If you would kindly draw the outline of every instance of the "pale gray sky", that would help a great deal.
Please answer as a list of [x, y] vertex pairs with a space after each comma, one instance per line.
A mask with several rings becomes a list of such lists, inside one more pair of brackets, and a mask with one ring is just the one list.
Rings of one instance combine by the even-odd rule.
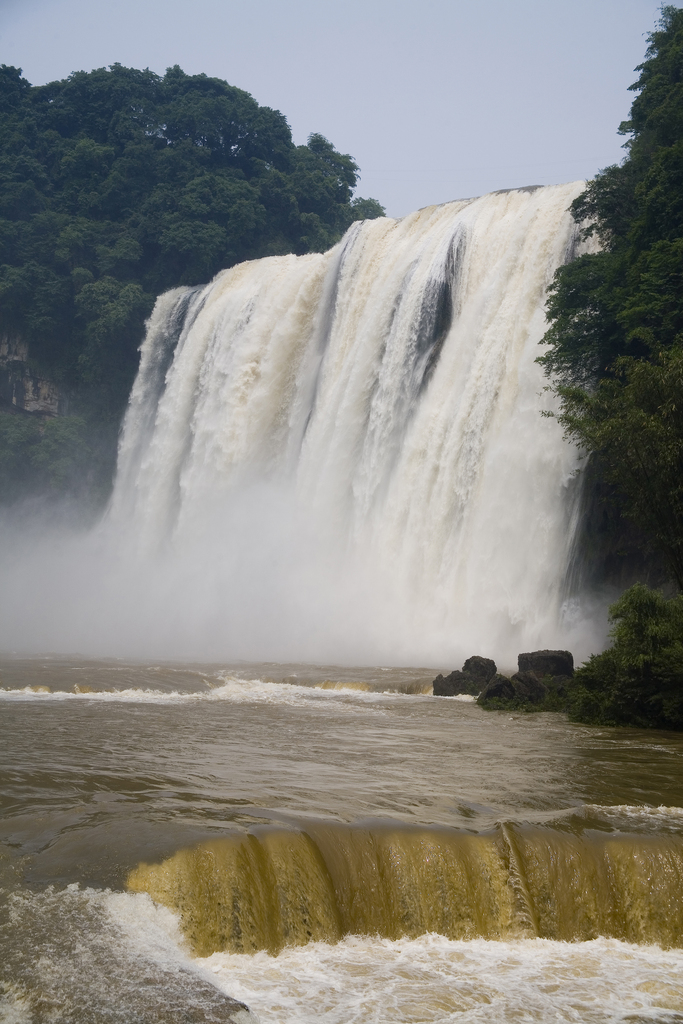
[[395, 217], [425, 205], [521, 185], [554, 183], [587, 177], [623, 156], [617, 124], [627, 116], [632, 96], [627, 90], [646, 49], [646, 33], [653, 29], [661, 4], [645, 0], [377, 0], [0, 0], [0, 62], [22, 67], [30, 82], [38, 84], [115, 62], [160, 72], [177, 63], [187, 72], [222, 77], [287, 116], [297, 143], [316, 130], [329, 138], [338, 149], [353, 154], [363, 173], [358, 194], [378, 198]]

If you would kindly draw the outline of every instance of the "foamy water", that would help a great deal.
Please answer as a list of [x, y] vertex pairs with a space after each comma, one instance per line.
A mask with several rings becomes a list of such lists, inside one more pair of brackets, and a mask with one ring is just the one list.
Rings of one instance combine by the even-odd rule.
[[191, 704], [219, 702], [254, 705], [267, 704], [295, 707], [304, 705], [310, 708], [332, 706], [353, 715], [356, 710], [380, 712], [386, 702], [419, 699], [419, 694], [405, 694], [392, 689], [376, 692], [369, 683], [339, 681], [315, 683], [307, 686], [258, 680], [248, 680], [227, 677], [222, 682], [216, 681], [205, 691], [189, 693], [136, 688], [124, 689], [96, 690], [85, 684], [75, 683], [72, 690], [52, 690], [43, 684], [13, 689], [0, 689], [0, 701], [17, 702], [61, 702], [82, 701], [112, 703], [131, 703], [164, 705]]
[[672, 1022], [683, 1020], [683, 952], [637, 946], [605, 939], [573, 944], [536, 939], [512, 943], [479, 941], [457, 942], [429, 934], [419, 939], [393, 941], [351, 937], [332, 947], [321, 943], [284, 951], [274, 958], [264, 953], [247, 956], [218, 953], [199, 962], [212, 972], [222, 987], [250, 1005], [264, 1024], [377, 1024], [475, 1024], [512, 1024], [516, 1022], [565, 1022], [573, 1024], [615, 1024], [626, 1021]]
[[[184, 999], [195, 1005], [195, 1012], [218, 1014], [211, 1019], [223, 1019], [218, 993], [211, 995], [212, 986], [247, 1004], [262, 1024], [507, 1024], [555, 1021], [570, 1024], [621, 1024], [629, 1021], [668, 1024], [683, 1020], [683, 952], [602, 939], [575, 944], [536, 939], [512, 942], [452, 941], [437, 935], [395, 940], [351, 936], [334, 945], [315, 943], [282, 951], [278, 956], [217, 953], [205, 958], [194, 958], [186, 951], [177, 917], [145, 896], [71, 887], [66, 891], [16, 897], [11, 913], [18, 933], [29, 926], [30, 917], [42, 917], [48, 939], [58, 919], [69, 919], [80, 928], [80, 944], [28, 950], [26, 976], [0, 993], [0, 1019], [7, 1024], [29, 1024], [36, 1020], [36, 995], [58, 1002], [66, 983], [72, 1003], [50, 1019], [65, 1021], [94, 1010], [99, 1021], [132, 1020], [146, 1003], [136, 1002], [155, 976], [147, 1013], [179, 1012]], [[255, 1018], [242, 1014], [240, 1024]]]

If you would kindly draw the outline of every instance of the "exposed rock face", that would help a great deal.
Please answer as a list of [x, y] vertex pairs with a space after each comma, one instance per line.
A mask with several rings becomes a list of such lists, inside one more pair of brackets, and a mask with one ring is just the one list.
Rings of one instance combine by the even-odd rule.
[[0, 336], [0, 408], [6, 407], [8, 411], [17, 411], [55, 417], [66, 413], [66, 398], [54, 382], [38, 375], [30, 369], [28, 361], [28, 345], [20, 339]]
[[534, 703], [539, 703], [544, 700], [548, 693], [548, 689], [544, 683], [540, 681], [535, 673], [530, 671], [522, 671], [513, 675], [510, 681], [514, 689], [514, 693], [517, 698]]
[[474, 656], [467, 659], [463, 666], [463, 672], [478, 680], [480, 679], [482, 687], [492, 679], [496, 675], [497, 669], [496, 663], [491, 659], [478, 656]]
[[503, 675], [496, 674], [486, 685], [479, 696], [479, 703], [495, 698], [505, 700], [512, 700], [516, 695], [512, 681]]
[[466, 694], [473, 695], [478, 694], [481, 688], [481, 683], [470, 675], [462, 671], [456, 670], [445, 677], [441, 674], [436, 677], [433, 683], [433, 694], [437, 696], [453, 696]]
[[478, 695], [478, 704], [495, 708], [509, 702], [513, 708], [524, 710], [524, 705], [537, 705], [539, 710], [561, 710], [563, 706], [562, 700], [567, 694], [567, 686], [573, 675], [573, 657], [570, 652], [543, 650], [518, 655], [519, 671], [510, 678], [497, 673], [495, 661], [479, 656], [474, 656], [466, 660], [461, 671], [455, 671], [446, 676], [438, 675], [433, 684], [433, 693], [438, 696], [452, 696], [464, 694]]
[[472, 656], [466, 660], [461, 671], [455, 670], [445, 677], [440, 673], [433, 682], [433, 692], [435, 696], [477, 695], [488, 682], [496, 674], [496, 665], [493, 660], [478, 656]]
[[533, 672], [539, 679], [545, 676], [561, 676], [572, 677], [574, 672], [573, 655], [568, 651], [543, 650], [527, 653], [518, 654], [518, 666], [520, 673]]

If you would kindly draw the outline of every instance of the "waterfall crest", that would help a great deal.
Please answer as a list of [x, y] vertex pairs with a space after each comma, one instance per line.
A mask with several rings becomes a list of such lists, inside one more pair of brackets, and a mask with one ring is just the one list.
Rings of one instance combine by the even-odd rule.
[[176, 290], [161, 297], [151, 319], [123, 430], [109, 524], [135, 548], [135, 559], [150, 559], [163, 588], [174, 592], [175, 634], [200, 635], [209, 649], [244, 657], [432, 662], [482, 651], [512, 665], [519, 649], [569, 643], [562, 618], [563, 586], [574, 533], [576, 452], [563, 441], [558, 423], [539, 414], [552, 403], [536, 360], [545, 326], [543, 301], [554, 271], [576, 247], [576, 228], [567, 209], [583, 183], [499, 193], [421, 210], [399, 221], [386, 218], [354, 225], [337, 247], [324, 254], [265, 258], [226, 270], [204, 288]]

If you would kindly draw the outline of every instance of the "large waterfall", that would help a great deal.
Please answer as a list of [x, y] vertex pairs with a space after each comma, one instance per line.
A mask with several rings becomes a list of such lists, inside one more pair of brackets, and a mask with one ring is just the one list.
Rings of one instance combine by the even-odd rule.
[[432, 661], [486, 650], [513, 664], [518, 649], [567, 642], [564, 586], [574, 531], [576, 453], [563, 441], [558, 423], [540, 415], [550, 402], [536, 358], [545, 327], [544, 298], [554, 270], [576, 250], [576, 230], [567, 208], [583, 185], [520, 189], [424, 209], [398, 221], [386, 218], [354, 225], [336, 247], [324, 254], [273, 257], [237, 265], [204, 287], [163, 294], [151, 319], [123, 430], [111, 519], [138, 546], [135, 558], [153, 558], [174, 598], [169, 613], [211, 645], [244, 657]]
[[582, 246], [568, 208], [580, 184], [514, 190], [424, 209], [397, 221], [385, 218], [354, 225], [328, 253], [269, 257], [227, 269], [204, 287], [176, 289], [159, 297], [151, 317], [122, 430], [114, 491], [107, 514], [90, 533], [21, 522], [0, 544], [0, 569], [7, 584], [0, 598], [0, 645], [14, 649], [166, 658], [456, 667], [474, 653], [494, 657], [502, 670], [514, 669], [520, 650], [568, 647], [579, 661], [600, 646], [603, 636], [567, 586], [578, 520], [578, 455], [548, 412], [554, 405], [537, 359], [546, 325], [543, 304], [555, 270]]

